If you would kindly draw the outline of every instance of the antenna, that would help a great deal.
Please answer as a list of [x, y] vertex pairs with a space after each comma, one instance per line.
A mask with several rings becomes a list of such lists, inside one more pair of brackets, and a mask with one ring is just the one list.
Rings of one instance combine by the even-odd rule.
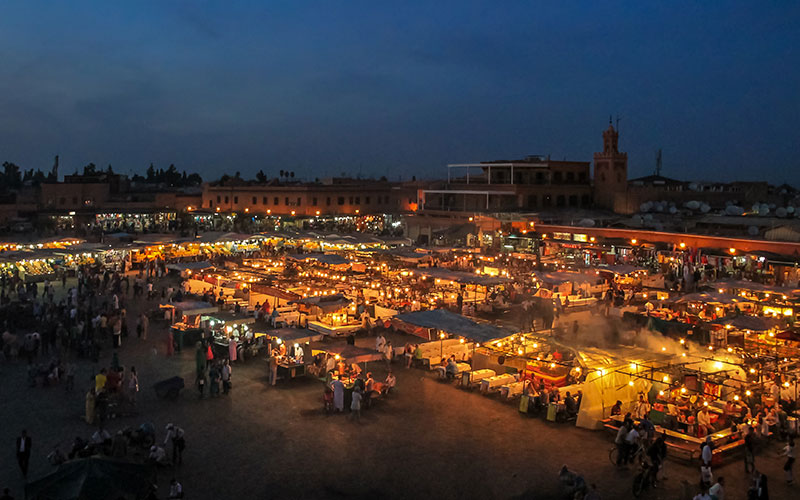
[[617, 129], [617, 132], [619, 132], [619, 124], [620, 118], [618, 114], [616, 120], [616, 124], [615, 128]]
[[659, 148], [656, 153], [656, 164], [655, 173], [656, 177], [661, 175], [662, 165], [662, 150]]

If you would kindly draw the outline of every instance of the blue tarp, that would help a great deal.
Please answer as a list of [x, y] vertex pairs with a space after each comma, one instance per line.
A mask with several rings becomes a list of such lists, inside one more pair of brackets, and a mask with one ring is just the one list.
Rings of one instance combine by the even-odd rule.
[[492, 325], [477, 323], [463, 316], [444, 309], [437, 309], [400, 314], [394, 317], [396, 319], [415, 326], [426, 328], [431, 328], [455, 335], [461, 336], [477, 342], [486, 342], [512, 335], [514, 333]]

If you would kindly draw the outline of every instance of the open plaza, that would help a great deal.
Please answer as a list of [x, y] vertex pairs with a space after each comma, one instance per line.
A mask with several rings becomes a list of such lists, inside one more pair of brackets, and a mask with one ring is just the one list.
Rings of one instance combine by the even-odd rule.
[[[113, 485], [120, 498], [167, 498], [177, 482], [190, 498], [410, 498], [598, 498], [689, 498], [723, 478], [729, 498], [741, 498], [768, 479], [773, 496], [790, 495], [785, 453], [797, 431], [796, 409], [799, 335], [794, 326], [799, 307], [796, 268], [774, 255], [648, 243], [646, 231], [636, 241], [607, 241], [534, 231], [533, 225], [496, 245], [420, 248], [403, 238], [304, 231], [279, 231], [259, 234], [207, 233], [188, 238], [154, 234], [95, 243], [69, 239], [6, 246], [2, 259], [3, 361], [1, 365], [3, 442], [12, 443], [24, 428], [32, 441], [27, 476], [9, 451], [0, 468], [0, 481], [18, 497], [49, 498], [78, 481]], [[123, 462], [131, 470], [109, 467]]]

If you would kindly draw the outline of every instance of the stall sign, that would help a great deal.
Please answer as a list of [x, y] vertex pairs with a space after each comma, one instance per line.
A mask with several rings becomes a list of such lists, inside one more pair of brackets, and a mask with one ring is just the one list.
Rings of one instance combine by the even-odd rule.
[[572, 234], [570, 233], [559, 232], [555, 232], [553, 233], [553, 237], [554, 239], [563, 240], [571, 240], [572, 238]]
[[573, 241], [582, 242], [588, 242], [588, 236], [585, 234], [573, 234]]

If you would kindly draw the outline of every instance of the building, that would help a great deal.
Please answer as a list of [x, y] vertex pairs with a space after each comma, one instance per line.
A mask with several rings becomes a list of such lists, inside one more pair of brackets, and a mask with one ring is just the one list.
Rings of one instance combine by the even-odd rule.
[[225, 213], [240, 212], [259, 214], [306, 216], [364, 215], [368, 214], [409, 212], [416, 209], [416, 190], [406, 187], [402, 184], [382, 181], [336, 178], [314, 183], [283, 183], [276, 181], [261, 183], [233, 178], [222, 182], [208, 183], [204, 185], [200, 208], [204, 211]]
[[608, 128], [603, 133], [603, 151], [594, 154], [594, 191], [595, 205], [599, 208], [615, 210], [618, 199], [626, 193], [628, 188], [627, 161], [627, 153], [619, 152], [619, 133], [610, 122]]
[[592, 193], [589, 162], [551, 160], [549, 157], [529, 156], [523, 159], [510, 161], [503, 160], [474, 163], [448, 165], [448, 182], [433, 183], [420, 191], [420, 209], [424, 211], [452, 211], [468, 213], [530, 211], [553, 208], [588, 207], [592, 205]]
[[84, 225], [98, 226], [107, 230], [111, 229], [140, 231], [146, 228], [168, 229], [179, 213], [198, 206], [202, 199], [199, 189], [185, 188], [169, 188], [156, 184], [143, 184], [131, 182], [125, 175], [101, 172], [93, 175], [67, 175], [62, 182], [44, 181], [39, 187], [38, 207], [35, 215], [41, 220], [48, 219], [55, 222], [57, 227], [66, 228], [73, 228]]

